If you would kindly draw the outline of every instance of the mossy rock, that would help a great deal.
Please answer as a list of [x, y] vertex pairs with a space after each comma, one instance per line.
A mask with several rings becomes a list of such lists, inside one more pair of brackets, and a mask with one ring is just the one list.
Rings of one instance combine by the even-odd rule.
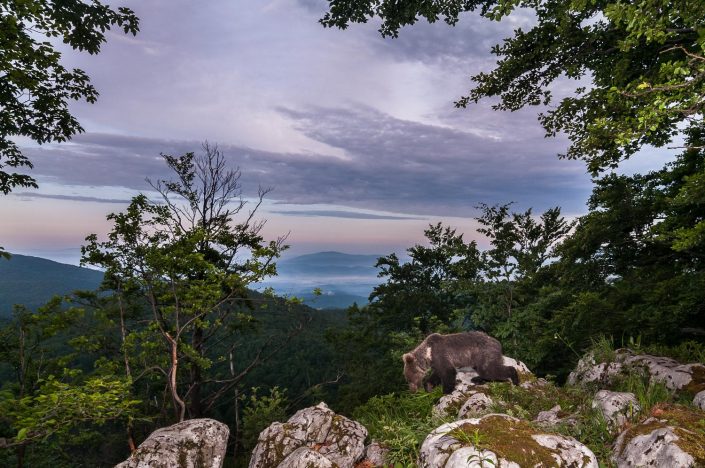
[[556, 434], [550, 434], [537, 429], [527, 422], [502, 414], [491, 414], [475, 419], [466, 419], [442, 425], [431, 433], [423, 443], [420, 453], [419, 466], [429, 468], [442, 466], [448, 468], [455, 466], [466, 466], [468, 460], [475, 459], [479, 463], [497, 466], [531, 466], [554, 467], [566, 466], [583, 467], [598, 467], [595, 456], [587, 447], [573, 438]]
[[614, 461], [619, 465], [639, 466], [648, 465], [655, 466], [686, 467], [705, 466], [705, 412], [695, 408], [674, 404], [660, 404], [652, 408], [650, 417], [641, 423], [626, 430], [620, 435], [615, 445]]

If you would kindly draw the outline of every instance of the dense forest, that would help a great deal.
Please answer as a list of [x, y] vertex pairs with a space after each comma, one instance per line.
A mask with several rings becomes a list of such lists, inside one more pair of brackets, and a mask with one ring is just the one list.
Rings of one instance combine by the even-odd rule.
[[[213, 417], [230, 426], [229, 464], [243, 466], [261, 428], [299, 408], [324, 399], [334, 410], [350, 415], [373, 398], [405, 390], [400, 357], [430, 333], [481, 329], [502, 341], [505, 354], [524, 361], [536, 374], [562, 381], [584, 351], [600, 339], [615, 346], [638, 345], [690, 357], [702, 352], [705, 342], [705, 107], [705, 6], [701, 3], [642, 0], [634, 2], [520, 2], [497, 0], [411, 1], [402, 9], [392, 0], [330, 0], [323, 26], [346, 28], [352, 23], [380, 19], [381, 34], [393, 36], [421, 18], [454, 24], [468, 11], [499, 21], [523, 8], [533, 10], [537, 24], [492, 49], [499, 58], [495, 70], [474, 77], [475, 87], [456, 104], [462, 108], [493, 97], [499, 111], [541, 104], [546, 110], [539, 117], [549, 136], [564, 132], [571, 141], [564, 157], [583, 159], [594, 178], [587, 214], [570, 221], [557, 206], [542, 213], [513, 209], [513, 203], [477, 206], [478, 233], [489, 240], [485, 250], [448, 225], [429, 225], [425, 243], [408, 247], [409, 262], [392, 253], [377, 260], [380, 282], [366, 304], [344, 311], [316, 311], [291, 298], [253, 292], [250, 286], [276, 274], [276, 261], [286, 248], [286, 238], [265, 240], [257, 210], [269, 191], [261, 189], [254, 204], [244, 203], [239, 171], [231, 169], [218, 147], [205, 145], [200, 153], [162, 156], [173, 177], [150, 182], [159, 199], [135, 196], [126, 210], [108, 215], [112, 227], [106, 239], [90, 233], [82, 249], [82, 263], [105, 271], [101, 287], [55, 298], [40, 307], [17, 305], [0, 330], [0, 465], [9, 466], [110, 466], [120, 461], [154, 429], [188, 418]], [[67, 99], [96, 99], [85, 74], [63, 70], [59, 57], [19, 26], [29, 20], [48, 35], [63, 35], [73, 48], [97, 53], [109, 26], [137, 33], [137, 20], [129, 9], [112, 10], [98, 2], [9, 2], [0, 4], [1, 81], [17, 92], [35, 96], [27, 101], [2, 93], [0, 191], [37, 185], [31, 177], [1, 169], [32, 165], [7, 135], [28, 137], [40, 142], [64, 140], [81, 129], [68, 112]], [[613, 169], [646, 146], [665, 149], [674, 143], [680, 147], [670, 163], [649, 173], [625, 175]], [[591, 82], [553, 105], [552, 82], [567, 77]], [[53, 68], [61, 79], [50, 87], [53, 77], [43, 73]]]

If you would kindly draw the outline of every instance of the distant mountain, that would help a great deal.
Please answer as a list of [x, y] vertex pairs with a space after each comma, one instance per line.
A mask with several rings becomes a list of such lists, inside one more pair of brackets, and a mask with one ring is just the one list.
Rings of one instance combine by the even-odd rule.
[[[278, 294], [301, 297], [307, 305], [317, 309], [343, 309], [355, 303], [362, 305], [366, 304], [369, 295], [379, 281], [375, 264], [379, 255], [356, 255], [337, 252], [321, 252], [281, 260], [277, 265], [279, 274], [264, 284], [273, 287]], [[76, 290], [94, 290], [101, 284], [103, 274], [95, 270], [64, 264], [41, 258], [14, 254], [10, 260], [0, 260], [0, 318], [7, 317], [11, 314], [13, 304], [22, 304], [33, 309], [45, 304], [52, 296], [59, 294], [68, 294]], [[323, 294], [317, 297], [313, 294], [314, 288], [320, 288]]]
[[279, 261], [277, 265], [280, 274], [332, 275], [337, 276], [362, 276], [375, 277], [376, 273], [375, 264], [380, 255], [360, 255], [348, 254], [337, 252], [320, 252], [318, 253], [303, 255]]
[[[278, 276], [267, 281], [265, 285], [274, 287], [276, 293], [303, 298], [306, 304], [317, 309], [347, 308], [354, 303], [361, 305], [367, 304], [370, 292], [379, 282], [375, 265], [380, 255], [361, 255], [329, 251], [298, 256], [281, 260], [277, 264]], [[313, 294], [314, 288], [320, 288], [323, 294], [317, 297]]]
[[9, 261], [0, 259], [0, 317], [7, 317], [11, 314], [13, 304], [22, 304], [32, 309], [40, 306], [47, 302], [52, 296], [59, 294], [67, 294], [77, 290], [94, 290], [101, 284], [103, 273], [95, 270], [64, 264], [41, 258], [14, 254]]

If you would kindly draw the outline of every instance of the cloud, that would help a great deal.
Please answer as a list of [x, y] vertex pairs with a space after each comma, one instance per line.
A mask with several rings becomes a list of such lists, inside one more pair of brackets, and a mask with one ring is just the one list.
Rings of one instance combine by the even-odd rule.
[[22, 198], [38, 198], [62, 200], [85, 202], [113, 203], [118, 204], [129, 204], [131, 200], [125, 199], [117, 199], [97, 197], [69, 195], [23, 192], [18, 192], [11, 195]]
[[[473, 216], [477, 204], [516, 201], [518, 209], [532, 207], [541, 210], [560, 203], [569, 213], [582, 213], [591, 184], [581, 162], [557, 160], [556, 155], [567, 147], [564, 139], [545, 139], [536, 121], [536, 108], [514, 113], [493, 112], [486, 102], [461, 111], [451, 104], [471, 86], [468, 76], [491, 67], [495, 60], [488, 49], [533, 19], [520, 14], [496, 24], [473, 13], [464, 14], [457, 27], [423, 22], [402, 30], [398, 39], [381, 39], [375, 23], [351, 26], [347, 31], [323, 28], [318, 22], [328, 5], [323, 0], [246, 0], [236, 6], [219, 2], [194, 3], [183, 0], [156, 0], [152, 2], [131, 2], [141, 20], [141, 31], [135, 39], [113, 32], [98, 57], [66, 51], [67, 65], [84, 67], [102, 94], [96, 105], [77, 103], [73, 108], [89, 133], [76, 136], [69, 144], [25, 148], [42, 182], [89, 187], [122, 187], [132, 190], [150, 190], [145, 178], [156, 180], [170, 176], [159, 153], [178, 154], [200, 150], [202, 139], [217, 143], [235, 166], [241, 166], [244, 195], [254, 195], [259, 185], [275, 187], [270, 196], [275, 202], [302, 205], [301, 214], [313, 212], [306, 205], [337, 205], [329, 214], [341, 211], [337, 207], [421, 216]], [[68, 188], [61, 196], [77, 198]], [[96, 195], [78, 191], [84, 198]], [[105, 199], [121, 198], [112, 194]]]
[[[240, 166], [245, 195], [253, 195], [259, 185], [275, 187], [270, 199], [289, 204], [335, 204], [351, 208], [417, 215], [468, 216], [475, 213], [474, 206], [481, 202], [492, 203], [517, 202], [520, 208], [532, 206], [540, 210], [560, 203], [570, 212], [580, 212], [590, 188], [589, 179], [581, 162], [559, 161], [556, 156], [562, 142], [545, 138], [537, 126], [531, 127], [526, 121], [534, 116], [514, 114], [515, 122], [494, 122], [467, 132], [448, 127], [402, 120], [369, 108], [359, 106], [346, 109], [312, 108], [305, 110], [279, 109], [280, 114], [292, 121], [295, 128], [307, 137], [337, 150], [342, 156], [318, 153], [285, 153], [257, 150], [229, 144], [218, 145], [235, 166]], [[125, 187], [140, 190], [148, 189], [144, 176], [154, 180], [170, 176], [158, 153], [181, 154], [188, 151], [200, 151], [200, 142], [164, 140], [94, 133], [77, 136], [70, 145], [57, 145], [28, 150], [36, 166], [36, 173], [57, 182], [69, 185]]]
[[300, 210], [282, 211], [270, 210], [270, 213], [288, 216], [315, 217], [328, 217], [341, 218], [358, 219], [381, 220], [422, 220], [426, 218], [423, 218], [403, 216], [381, 215], [359, 212], [355, 212], [335, 210], [308, 210], [304, 211]]

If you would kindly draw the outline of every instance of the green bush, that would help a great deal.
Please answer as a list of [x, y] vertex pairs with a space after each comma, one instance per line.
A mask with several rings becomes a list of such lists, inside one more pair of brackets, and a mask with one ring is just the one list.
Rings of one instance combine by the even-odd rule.
[[286, 408], [288, 404], [288, 400], [286, 396], [286, 389], [282, 390], [277, 387], [272, 388], [269, 395], [258, 396], [259, 388], [253, 387], [252, 393], [249, 397], [249, 402], [243, 412], [243, 433], [242, 444], [247, 453], [251, 452], [256, 445], [260, 432], [272, 423], [276, 421], [284, 421], [287, 419]]

